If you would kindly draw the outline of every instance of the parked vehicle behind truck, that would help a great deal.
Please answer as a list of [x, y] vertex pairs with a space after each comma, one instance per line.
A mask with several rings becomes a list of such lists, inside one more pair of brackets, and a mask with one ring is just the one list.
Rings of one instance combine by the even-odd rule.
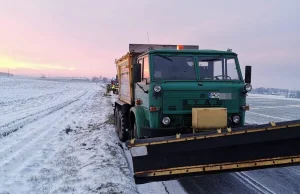
[[249, 126], [245, 126], [245, 111], [249, 110], [246, 100], [247, 93], [252, 90], [251, 81], [251, 66], [246, 66], [244, 80], [237, 55], [231, 51], [201, 50], [195, 45], [166, 45], [130, 44], [128, 53], [115, 61], [117, 68], [119, 84], [119, 98], [115, 103], [114, 113], [117, 133], [121, 141], [126, 142], [125, 148], [130, 150], [130, 159], [133, 163], [132, 170], [137, 183], [171, 179], [203, 173], [244, 170], [282, 165], [294, 164], [300, 162], [300, 149], [295, 147], [300, 137], [300, 121], [292, 121], [283, 123]]

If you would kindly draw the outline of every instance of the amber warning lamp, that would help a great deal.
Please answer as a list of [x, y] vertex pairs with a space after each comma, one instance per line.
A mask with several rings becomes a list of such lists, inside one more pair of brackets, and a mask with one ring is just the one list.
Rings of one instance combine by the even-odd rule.
[[177, 50], [183, 50], [184, 48], [184, 46], [182, 45], [177, 45]]

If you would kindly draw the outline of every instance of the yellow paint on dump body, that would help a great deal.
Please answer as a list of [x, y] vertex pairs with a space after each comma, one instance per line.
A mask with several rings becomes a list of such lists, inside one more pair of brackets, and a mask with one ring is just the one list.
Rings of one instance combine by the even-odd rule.
[[132, 77], [133, 72], [132, 68], [133, 64], [133, 59], [135, 55], [132, 53], [127, 53], [127, 54], [123, 56], [119, 59], [115, 61], [115, 63], [117, 68], [119, 84], [119, 99], [124, 102], [130, 104], [132, 104], [134, 100], [133, 89], [132, 85], [133, 83], [133, 75]]
[[192, 108], [192, 127], [198, 129], [207, 129], [226, 128], [227, 126], [227, 109], [225, 108]]
[[157, 170], [150, 171], [136, 172], [135, 175], [139, 177], [151, 177], [158, 176], [173, 175], [186, 174], [195, 172], [209, 172], [227, 170], [241, 169], [248, 168], [260, 168], [265, 166], [282, 165], [287, 164], [300, 163], [300, 157], [298, 154], [297, 156], [285, 157], [281, 157], [273, 158], [258, 160], [247, 161], [235, 163], [229, 163], [211, 164], [207, 165], [189, 166], [184, 167], [172, 168]]

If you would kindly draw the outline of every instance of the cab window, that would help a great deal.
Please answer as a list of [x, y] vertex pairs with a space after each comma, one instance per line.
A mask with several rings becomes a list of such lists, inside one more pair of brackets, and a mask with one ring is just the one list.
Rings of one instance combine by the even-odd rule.
[[146, 81], [146, 79], [148, 84], [150, 79], [149, 66], [149, 58], [147, 57], [144, 58], [143, 69], [143, 76], [142, 74], [143, 81]]
[[144, 62], [143, 58], [142, 58], [138, 60], [138, 63], [141, 64], [141, 77], [143, 81], [143, 62]]
[[239, 74], [238, 73], [237, 66], [235, 62], [235, 58], [215, 57], [198, 57], [198, 63], [200, 75], [200, 79], [203, 80], [240, 80]]

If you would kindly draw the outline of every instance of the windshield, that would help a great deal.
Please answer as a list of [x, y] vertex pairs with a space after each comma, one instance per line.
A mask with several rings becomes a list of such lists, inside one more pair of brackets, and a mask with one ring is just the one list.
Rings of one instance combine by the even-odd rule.
[[200, 75], [200, 80], [240, 80], [240, 76], [239, 75], [234, 57], [230, 58], [226, 58], [219, 56], [220, 57], [216, 56], [212, 57], [198, 57], [198, 63]]
[[157, 54], [153, 56], [154, 75], [154, 79], [156, 80], [160, 79], [165, 80], [196, 80], [196, 74], [194, 64], [194, 57], [192, 56], [166, 56]]

